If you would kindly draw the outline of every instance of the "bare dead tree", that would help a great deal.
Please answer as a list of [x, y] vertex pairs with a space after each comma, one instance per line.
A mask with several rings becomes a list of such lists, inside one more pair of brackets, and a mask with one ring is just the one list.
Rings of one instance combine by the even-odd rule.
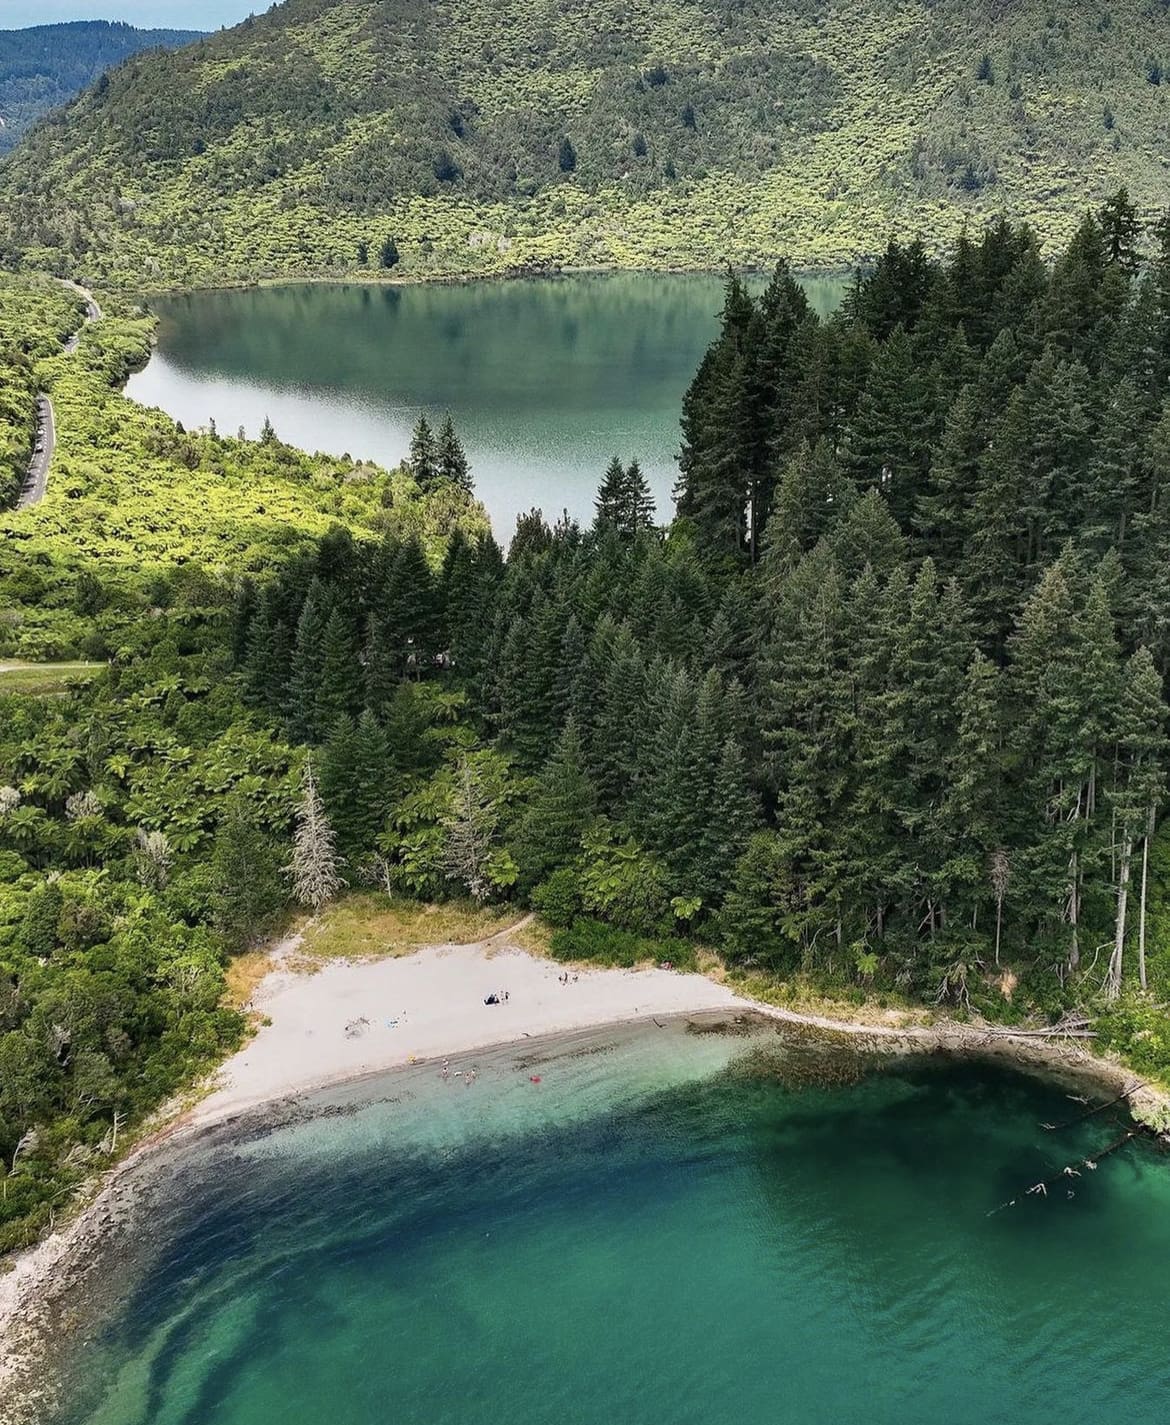
[[999, 967], [1003, 908], [1004, 903], [1011, 879], [1011, 866], [1007, 852], [1002, 848], [998, 848], [990, 854], [988, 870], [989, 878], [996, 901], [995, 954], [995, 964]]

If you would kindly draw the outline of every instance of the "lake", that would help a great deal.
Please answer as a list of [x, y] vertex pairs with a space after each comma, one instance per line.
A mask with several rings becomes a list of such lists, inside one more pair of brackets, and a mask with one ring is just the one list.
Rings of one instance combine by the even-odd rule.
[[[267, 416], [282, 438], [297, 446], [395, 464], [407, 454], [411, 431], [421, 413], [437, 421], [450, 409], [470, 457], [477, 488], [501, 540], [510, 536], [517, 514], [538, 505], [551, 520], [563, 509], [584, 522], [592, 520], [594, 494], [612, 455], [639, 459], [651, 482], [662, 520], [671, 515], [682, 397], [718, 325], [723, 279], [710, 275], [617, 274], [443, 285], [310, 285], [194, 294], [151, 302], [159, 318], [159, 348], [145, 370], [131, 378], [127, 393], [195, 428], [214, 419], [222, 432], [258, 434]], [[826, 315], [839, 303], [847, 278], [802, 278], [814, 308]]]
[[1025, 1187], [1108, 1143], [1118, 1131], [1106, 1115], [1052, 1135], [1039, 1126], [1079, 1112], [1062, 1091], [996, 1066], [932, 1059], [860, 1062], [851, 1048], [812, 1046], [769, 1027], [747, 1038], [636, 1026], [464, 1057], [481, 1071], [471, 1091], [423, 1066], [321, 1096], [298, 1118], [248, 1135], [211, 1137], [135, 1187], [139, 1223], [89, 1288], [107, 1299], [71, 1305], [94, 1316], [66, 1373], [73, 1383], [55, 1425], [282, 1425], [773, 1425], [779, 1421], [880, 1425], [1076, 1425], [1089, 1421], [1160, 1425], [1170, 1418], [1170, 1368], [1160, 1344], [1170, 1246], [1170, 1164], [1138, 1142], [1040, 1197]]

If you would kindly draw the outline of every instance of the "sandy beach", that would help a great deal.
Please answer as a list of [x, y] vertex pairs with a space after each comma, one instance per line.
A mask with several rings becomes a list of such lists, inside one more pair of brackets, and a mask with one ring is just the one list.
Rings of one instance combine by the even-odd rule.
[[[684, 975], [660, 969], [567, 971], [556, 962], [539, 959], [501, 943], [436, 947], [412, 955], [365, 963], [329, 962], [311, 975], [280, 967], [262, 983], [251, 1004], [255, 1012], [273, 1021], [222, 1067], [213, 1090], [195, 1109], [188, 1122], [201, 1128], [268, 1102], [301, 1094], [338, 1081], [386, 1071], [419, 1060], [464, 1055], [476, 1049], [623, 1021], [745, 1006], [731, 990], [700, 975]], [[494, 993], [501, 1003], [484, 1003]]]
[[989, 1052], [1039, 1071], [1055, 1069], [1116, 1092], [1135, 1082], [1133, 1075], [1074, 1046], [995, 1034], [980, 1026], [944, 1022], [925, 1026], [844, 1022], [758, 1003], [703, 975], [659, 969], [569, 969], [516, 948], [508, 930], [480, 944], [432, 946], [386, 959], [305, 961], [297, 935], [281, 943], [271, 953], [271, 969], [255, 990], [250, 1007], [259, 1024], [256, 1034], [220, 1068], [198, 1103], [161, 1115], [157, 1126], [109, 1176], [88, 1205], [60, 1230], [15, 1258], [0, 1284], [0, 1425], [33, 1420], [40, 1383], [36, 1369], [38, 1339], [53, 1332], [54, 1314], [84, 1274], [94, 1246], [116, 1221], [124, 1201], [119, 1179], [164, 1141], [168, 1142], [340, 1082], [383, 1073], [420, 1061], [448, 1058], [455, 1073], [475, 1050], [632, 1021], [720, 1012], [762, 1014], [796, 1026], [863, 1037], [875, 1050]]
[[[460, 1055], [512, 1042], [648, 1018], [747, 1007], [731, 990], [704, 977], [663, 970], [566, 969], [513, 947], [506, 932], [480, 944], [425, 947], [412, 954], [377, 960], [306, 962], [295, 935], [272, 950], [272, 970], [256, 989], [250, 1008], [261, 1023], [256, 1035], [214, 1075], [209, 1091], [192, 1107], [172, 1109], [114, 1170], [84, 1209], [38, 1245], [16, 1255], [0, 1280], [0, 1425], [34, 1419], [41, 1385], [35, 1367], [37, 1338], [52, 1331], [54, 1312], [83, 1274], [93, 1247], [115, 1222], [124, 1203], [118, 1186], [124, 1174], [160, 1144], [338, 1082], [386, 1072], [416, 1061], [451, 1056], [454, 1071]], [[499, 1004], [483, 1003], [492, 994], [508, 996]]]

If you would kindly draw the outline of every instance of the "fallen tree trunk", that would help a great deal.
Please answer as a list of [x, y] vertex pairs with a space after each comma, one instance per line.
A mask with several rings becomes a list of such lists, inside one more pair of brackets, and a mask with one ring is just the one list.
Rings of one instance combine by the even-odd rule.
[[1042, 1123], [1041, 1127], [1048, 1131], [1059, 1131], [1075, 1125], [1127, 1099], [1140, 1090], [1146, 1087], [1145, 1082], [1137, 1082], [1109, 1101], [1091, 1109], [1071, 1119], [1059, 1124]]
[[1073, 1180], [1081, 1177], [1084, 1170], [1094, 1171], [1103, 1159], [1117, 1151], [1138, 1135], [1139, 1130], [1133, 1127], [1098, 1152], [1071, 1164], [1067, 1164], [1057, 1173], [1026, 1188], [1020, 1196], [1009, 1200], [988, 1212], [987, 1216], [994, 1215], [1007, 1208], [1015, 1206], [1021, 1197], [1037, 1195], [1047, 1197], [1050, 1189], [1062, 1183], [1066, 1186], [1068, 1197], [1075, 1196], [1075, 1189], [1069, 1185]]

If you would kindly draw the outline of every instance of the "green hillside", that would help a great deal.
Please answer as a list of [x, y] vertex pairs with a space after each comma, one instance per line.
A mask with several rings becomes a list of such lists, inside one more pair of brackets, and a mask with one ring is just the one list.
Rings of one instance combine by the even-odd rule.
[[48, 111], [73, 99], [79, 92], [97, 80], [103, 71], [146, 49], [179, 47], [199, 37], [199, 32], [174, 30], [142, 30], [123, 23], [103, 21], [79, 21], [70, 23], [36, 26], [15, 30], [0, 30], [0, 154], [9, 151], [29, 128]]
[[800, 264], [839, 265], [865, 255], [890, 233], [950, 241], [964, 220], [1001, 212], [1031, 221], [1046, 240], [1066, 239], [1086, 205], [1124, 184], [1145, 211], [1164, 201], [1170, 117], [1170, 33], [1160, 0], [1117, 0], [1096, 6], [1051, 6], [1036, 0], [789, 0], [547, 0], [294, 0], [183, 51], [136, 58], [37, 131], [0, 170], [0, 247], [8, 260], [78, 271], [102, 281], [166, 285], [394, 268], [396, 276], [489, 272], [556, 264], [655, 266], [747, 263], [785, 252]]

